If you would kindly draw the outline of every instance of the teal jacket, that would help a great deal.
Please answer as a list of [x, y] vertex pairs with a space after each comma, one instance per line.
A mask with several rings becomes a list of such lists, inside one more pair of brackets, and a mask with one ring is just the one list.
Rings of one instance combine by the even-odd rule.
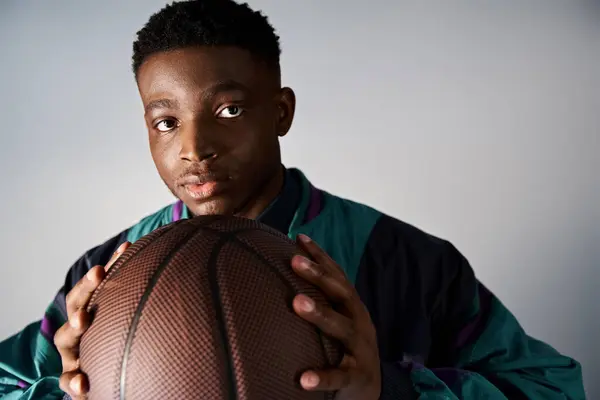
[[[333, 195], [313, 187], [299, 170], [288, 170], [285, 187], [279, 197], [260, 219], [294, 238], [299, 232], [310, 236], [343, 267], [370, 313], [377, 332], [382, 374], [382, 400], [403, 399], [585, 399], [581, 368], [576, 361], [558, 352], [550, 346], [527, 335], [514, 317], [496, 297], [477, 280], [467, 260], [449, 243], [371, 208]], [[105, 264], [119, 245], [126, 240], [133, 242], [161, 226], [189, 216], [188, 210], [180, 201], [156, 212], [102, 244], [86, 252], [68, 271], [64, 284], [40, 321], [32, 323], [20, 332], [0, 343], [0, 399], [58, 399], [64, 397], [57, 383], [62, 370], [60, 356], [53, 344], [54, 333], [66, 320], [65, 296], [93, 265]]]

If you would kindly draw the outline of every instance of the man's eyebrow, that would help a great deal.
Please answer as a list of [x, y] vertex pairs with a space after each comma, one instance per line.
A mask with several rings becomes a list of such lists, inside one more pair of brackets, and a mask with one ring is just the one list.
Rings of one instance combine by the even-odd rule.
[[[219, 94], [224, 92], [239, 91], [247, 94], [251, 91], [248, 87], [236, 81], [230, 80], [218, 82], [205, 90], [202, 95], [203, 100], [211, 99]], [[176, 100], [168, 99], [158, 99], [150, 102], [145, 106], [145, 113], [149, 113], [154, 110], [168, 108], [173, 109], [178, 107], [178, 103]]]
[[215, 84], [206, 89], [202, 95], [203, 99], [209, 99], [223, 92], [240, 91], [247, 95], [250, 91], [249, 88], [241, 83], [233, 80], [226, 80]]
[[148, 113], [154, 110], [164, 108], [177, 108], [178, 104], [176, 101], [168, 99], [159, 99], [149, 102], [145, 107], [145, 112]]

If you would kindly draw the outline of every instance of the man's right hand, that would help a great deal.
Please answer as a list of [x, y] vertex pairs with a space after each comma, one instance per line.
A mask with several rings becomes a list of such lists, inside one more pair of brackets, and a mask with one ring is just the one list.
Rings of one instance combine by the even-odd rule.
[[96, 266], [90, 269], [86, 274], [72, 289], [66, 296], [66, 304], [68, 316], [68, 321], [55, 333], [54, 342], [62, 358], [63, 371], [60, 380], [60, 388], [74, 400], [84, 398], [89, 389], [89, 384], [87, 378], [79, 368], [79, 351], [80, 339], [90, 325], [91, 321], [90, 315], [86, 311], [89, 300], [96, 289], [103, 280], [110, 268], [129, 246], [130, 242], [124, 242], [117, 250], [105, 266]]

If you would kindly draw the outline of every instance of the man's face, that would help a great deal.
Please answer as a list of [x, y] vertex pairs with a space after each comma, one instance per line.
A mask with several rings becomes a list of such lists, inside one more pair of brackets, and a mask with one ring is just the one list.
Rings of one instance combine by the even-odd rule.
[[142, 64], [138, 72], [138, 87], [143, 102], [152, 156], [161, 177], [175, 196], [182, 199], [194, 215], [223, 214], [249, 214], [260, 212], [277, 193], [281, 185], [281, 167], [279, 137], [287, 133], [293, 118], [295, 99], [291, 89], [281, 89], [277, 74], [264, 63], [258, 60], [245, 50], [233, 47], [194, 47], [158, 53], [151, 56]]

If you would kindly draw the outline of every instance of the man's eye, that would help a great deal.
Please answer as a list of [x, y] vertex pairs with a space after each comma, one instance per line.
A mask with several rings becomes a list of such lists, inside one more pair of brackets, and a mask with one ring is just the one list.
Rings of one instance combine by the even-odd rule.
[[161, 132], [167, 132], [175, 128], [176, 128], [177, 124], [175, 120], [169, 119], [164, 119], [166, 120], [162, 120], [156, 124], [156, 129]]
[[241, 107], [237, 106], [228, 106], [219, 112], [218, 116], [224, 118], [234, 118], [238, 117], [243, 113], [243, 109]]

